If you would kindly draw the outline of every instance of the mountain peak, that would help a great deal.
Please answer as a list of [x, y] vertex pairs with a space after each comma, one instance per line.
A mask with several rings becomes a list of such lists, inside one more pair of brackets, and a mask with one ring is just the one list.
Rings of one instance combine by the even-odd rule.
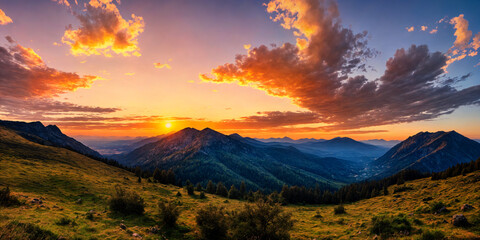
[[208, 128], [203, 128], [205, 129], [201, 130], [201, 132], [210, 133], [220, 133], [212, 129], [207, 127]]
[[377, 165], [391, 169], [391, 174], [407, 168], [418, 170], [424, 172], [438, 172], [446, 169], [456, 164], [472, 161], [480, 157], [480, 144], [454, 131], [444, 132], [446, 131], [439, 131], [435, 132], [420, 132], [408, 138], [391, 149], [376, 161]]
[[59, 126], [53, 125], [48, 125], [46, 128], [53, 132], [59, 133], [63, 133], [61, 131], [58, 127]]

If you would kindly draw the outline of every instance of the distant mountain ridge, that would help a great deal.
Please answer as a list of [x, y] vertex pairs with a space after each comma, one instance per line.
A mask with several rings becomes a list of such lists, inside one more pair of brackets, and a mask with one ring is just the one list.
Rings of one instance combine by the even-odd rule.
[[[264, 139], [257, 139], [260, 145], [262, 144], [270, 146], [289, 146], [294, 147], [303, 152], [321, 157], [332, 157], [357, 162], [371, 161], [381, 156], [388, 151], [388, 148], [360, 142], [350, 138], [344, 137], [337, 137], [329, 140], [321, 139], [303, 139], [295, 140], [286, 137], [279, 139], [271, 138], [266, 140]], [[277, 142], [273, 140], [282, 140]]]
[[402, 141], [398, 140], [393, 140], [375, 139], [371, 139], [367, 140], [359, 141], [361, 142], [372, 145], [388, 148], [390, 148], [396, 145]]
[[72, 138], [62, 133], [60, 129], [57, 126], [53, 125], [44, 126], [41, 122], [30, 122], [30, 123], [14, 121], [6, 121], [0, 120], [0, 126], [1, 126], [14, 131], [26, 139], [30, 141], [45, 145], [65, 148], [70, 149], [82, 154], [99, 158], [104, 157], [96, 151], [91, 149], [83, 144]]
[[157, 141], [167, 135], [159, 135], [152, 137], [140, 137], [124, 139], [107, 139], [97, 138], [99, 139], [92, 138], [80, 137], [80, 141], [91, 148], [99, 152], [104, 156], [109, 157], [114, 157], [117, 155], [125, 154], [132, 151], [137, 148], [149, 143]]
[[480, 157], [480, 143], [467, 138], [460, 134], [454, 131], [446, 132], [440, 131], [435, 133], [425, 132], [421, 132], [413, 136], [398, 144], [391, 149], [384, 155], [372, 163], [373, 169], [378, 173], [373, 174], [379, 177], [388, 176], [404, 169], [412, 169], [424, 172], [438, 172], [446, 169], [459, 163], [469, 162]]

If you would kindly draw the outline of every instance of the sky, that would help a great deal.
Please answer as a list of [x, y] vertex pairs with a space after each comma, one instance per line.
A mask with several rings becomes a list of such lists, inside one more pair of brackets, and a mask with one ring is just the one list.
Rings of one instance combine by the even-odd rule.
[[329, 138], [345, 136], [360, 140], [371, 139], [404, 139], [421, 131], [456, 131], [470, 138], [480, 138], [480, 54], [480, 1], [410, 1], [296, 0], [245, 1], [231, 0], [206, 1], [188, 0], [0, 0], [0, 120], [36, 121], [57, 125], [69, 136], [155, 136], [189, 127], [202, 128], [209, 127], [227, 134], [234, 133], [254, 137]]

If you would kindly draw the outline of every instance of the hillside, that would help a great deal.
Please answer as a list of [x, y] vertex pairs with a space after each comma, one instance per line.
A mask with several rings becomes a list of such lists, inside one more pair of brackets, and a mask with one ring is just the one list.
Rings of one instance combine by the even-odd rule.
[[53, 125], [44, 126], [41, 122], [31, 122], [31, 123], [12, 121], [6, 121], [0, 120], [0, 127], [4, 127], [14, 131], [23, 137], [29, 140], [40, 144], [59, 147], [70, 149], [85, 155], [102, 158], [102, 155], [74, 139], [62, 133], [60, 129], [57, 126]]
[[373, 162], [372, 167], [373, 175], [380, 177], [385, 177], [393, 174], [403, 169], [412, 169], [424, 172], [438, 172], [446, 169], [459, 163], [464, 163], [480, 157], [480, 143], [476, 142], [465, 137], [454, 131], [448, 132], [439, 131], [434, 133], [426, 132], [421, 132], [413, 136], [398, 144], [391, 149], [384, 155]]
[[227, 136], [207, 128], [201, 131], [191, 128], [187, 128], [168, 136], [156, 142], [145, 145], [118, 159], [123, 164], [129, 166], [139, 166], [144, 169], [152, 171], [156, 168], [163, 169], [172, 169], [181, 180], [189, 180], [195, 183], [199, 182], [205, 184], [209, 180], [216, 182], [224, 182], [228, 186], [232, 184], [239, 185], [243, 180], [252, 189], [280, 190], [283, 185], [304, 185], [313, 187], [318, 183], [323, 183], [331, 188], [337, 188], [346, 183], [354, 180], [355, 166], [345, 161], [333, 158], [322, 158], [303, 153], [292, 147], [257, 146], [235, 136]]
[[[159, 223], [157, 202], [170, 199], [182, 202], [178, 229], [169, 233], [168, 239], [196, 239], [198, 232], [194, 218], [197, 210], [210, 203], [224, 207], [229, 211], [241, 208], [247, 202], [223, 198], [208, 194], [206, 199], [188, 196], [184, 190], [177, 187], [144, 181], [139, 184], [133, 174], [101, 163], [65, 149], [41, 145], [28, 141], [11, 131], [0, 128], [0, 188], [9, 185], [16, 196], [27, 202], [25, 206], [1, 208], [0, 215], [0, 234], [14, 234], [5, 230], [7, 225], [15, 220], [22, 223], [30, 223], [68, 239], [132, 239], [133, 232], [146, 239], [159, 239], [159, 235], [150, 233], [150, 229]], [[411, 235], [401, 237], [397, 239], [414, 239], [420, 236], [420, 231], [433, 230], [441, 231], [451, 239], [474, 239], [480, 237], [478, 225], [468, 228], [455, 227], [449, 222], [454, 214], [460, 213], [459, 209], [465, 202], [472, 205], [476, 208], [468, 212], [462, 212], [471, 222], [480, 216], [480, 172], [475, 172], [467, 175], [436, 181], [422, 179], [405, 183], [411, 190], [393, 194], [395, 186], [389, 188], [390, 195], [377, 197], [345, 205], [347, 214], [333, 215], [333, 206], [285, 206], [284, 210], [292, 214], [295, 224], [291, 234], [291, 239], [373, 239], [374, 235], [370, 234], [371, 218], [380, 214], [387, 214], [391, 215], [404, 214], [415, 230]], [[123, 216], [110, 213], [106, 203], [117, 184], [140, 194], [146, 201], [146, 216]], [[440, 201], [446, 204], [450, 212], [442, 214], [434, 214], [424, 211], [435, 201]], [[76, 224], [62, 225], [57, 224], [61, 218], [73, 220]], [[93, 220], [86, 219], [87, 213], [93, 210]], [[41, 199], [42, 203], [31, 203], [34, 198]], [[126, 224], [127, 230], [120, 229], [120, 223]], [[182, 197], [176, 197], [177, 190], [182, 193]], [[12, 229], [17, 232], [22, 229]], [[435, 200], [428, 200], [429, 196]]]

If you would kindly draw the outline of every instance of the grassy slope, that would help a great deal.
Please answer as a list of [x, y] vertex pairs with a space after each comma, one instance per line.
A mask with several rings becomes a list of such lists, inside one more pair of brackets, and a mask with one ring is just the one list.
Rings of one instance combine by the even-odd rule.
[[[196, 209], [208, 203], [225, 206], [229, 210], [237, 209], [243, 206], [244, 202], [232, 200], [225, 204], [223, 198], [207, 194], [207, 200], [202, 200], [187, 196], [186, 192], [173, 186], [143, 182], [138, 184], [133, 174], [104, 164], [64, 149], [49, 147], [31, 143], [11, 132], [0, 128], [0, 187], [8, 185], [19, 198], [28, 201], [25, 206], [5, 208], [0, 209], [0, 228], [13, 220], [32, 223], [68, 238], [79, 237], [86, 239], [93, 237], [100, 239], [131, 239], [132, 232], [138, 233], [146, 239], [157, 239], [158, 235], [148, 234], [147, 230], [156, 224], [158, 211], [157, 204], [160, 199], [177, 199], [183, 202], [181, 218], [179, 222], [183, 229], [188, 229], [183, 237], [178, 237], [178, 233], [168, 239], [195, 237], [196, 233], [194, 218]], [[480, 237], [471, 229], [456, 228], [449, 223], [443, 223], [443, 220], [449, 221], [463, 203], [468, 203], [476, 207], [473, 211], [465, 213], [468, 219], [480, 214], [480, 171], [468, 175], [432, 182], [428, 178], [406, 183], [415, 189], [401, 193], [378, 197], [346, 205], [347, 215], [333, 215], [333, 206], [286, 206], [285, 210], [292, 213], [297, 222], [292, 233], [292, 239], [308, 239], [330, 237], [334, 239], [364, 239], [373, 238], [368, 232], [371, 217], [381, 213], [390, 214], [405, 213], [410, 220], [417, 219], [426, 223], [422, 226], [413, 225], [417, 229], [437, 229], [445, 232], [447, 236], [469, 238]], [[142, 217], [125, 217], [111, 214], [108, 210], [106, 202], [117, 183], [128, 189], [137, 191], [147, 201], [146, 215]], [[429, 206], [421, 200], [429, 196], [448, 205], [452, 212], [442, 215], [435, 215], [428, 213], [418, 213], [417, 209]], [[60, 226], [55, 224], [62, 216], [76, 221], [76, 226]], [[85, 218], [85, 214], [92, 209], [96, 212], [94, 222]], [[32, 198], [45, 198], [43, 205], [29, 203]], [[119, 224], [123, 221], [131, 233], [120, 229]], [[177, 191], [182, 191], [183, 197], [174, 197]], [[78, 198], [84, 199], [82, 204], [75, 203]], [[407, 239], [415, 239], [418, 235], [403, 237]], [[318, 213], [323, 218], [315, 218]], [[389, 190], [393, 192], [394, 185]]]

